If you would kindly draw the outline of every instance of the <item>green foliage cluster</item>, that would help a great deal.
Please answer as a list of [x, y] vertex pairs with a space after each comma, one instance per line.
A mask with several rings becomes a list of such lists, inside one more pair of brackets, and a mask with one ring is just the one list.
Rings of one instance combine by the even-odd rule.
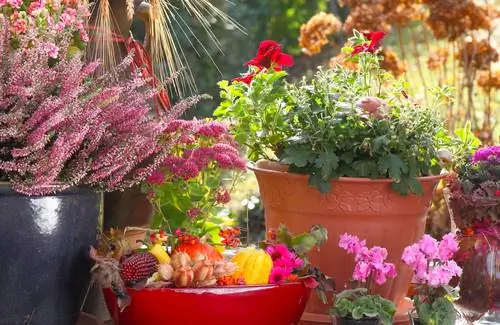
[[415, 300], [415, 304], [418, 311], [418, 315], [422, 323], [426, 325], [454, 325], [456, 320], [457, 313], [451, 301], [445, 297], [440, 297], [430, 302], [420, 302], [417, 297]]
[[341, 316], [339, 317], [350, 317], [356, 320], [360, 320], [366, 318], [378, 318], [385, 325], [392, 325], [394, 315], [396, 311], [396, 307], [392, 302], [377, 295], [369, 295], [367, 288], [356, 288], [358, 289], [345, 290], [343, 291], [335, 297], [335, 305], [330, 314]]
[[[422, 188], [416, 177], [438, 174], [441, 169], [436, 153], [438, 148], [452, 143], [435, 109], [450, 95], [446, 89], [435, 89], [436, 99], [432, 105], [422, 106], [405, 97], [407, 86], [406, 82], [392, 80], [389, 74], [380, 69], [378, 56], [370, 53], [362, 53], [349, 59], [358, 62], [358, 68], [352, 70], [339, 67], [328, 70], [319, 69], [311, 81], [304, 80], [291, 85], [285, 82], [286, 72], [265, 71], [258, 73], [249, 86], [236, 82], [230, 84], [226, 81], [220, 82], [222, 102], [214, 114], [234, 124], [233, 132], [237, 140], [247, 148], [250, 159], [269, 158], [274, 154], [279, 161], [290, 165], [290, 171], [309, 175], [309, 183], [323, 192], [331, 191], [331, 181], [339, 177], [358, 177], [375, 179], [388, 178], [393, 180], [393, 189], [406, 196], [410, 192], [421, 194]], [[357, 101], [366, 96], [376, 96], [384, 102], [376, 116], [358, 107]], [[361, 34], [355, 33], [353, 44], [367, 42]], [[352, 48], [345, 48], [346, 53], [352, 52]]]

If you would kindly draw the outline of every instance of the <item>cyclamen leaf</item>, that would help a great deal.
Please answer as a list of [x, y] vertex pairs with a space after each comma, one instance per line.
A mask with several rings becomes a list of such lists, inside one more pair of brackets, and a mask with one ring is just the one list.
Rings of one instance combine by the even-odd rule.
[[309, 148], [302, 146], [291, 146], [287, 148], [286, 147], [282, 161], [283, 162], [288, 164], [292, 164], [298, 167], [304, 167], [314, 159], [314, 155]]
[[384, 173], [382, 174], [388, 173], [389, 177], [396, 182], [400, 182], [402, 174], [408, 173], [408, 167], [399, 156], [392, 154], [388, 155], [383, 157], [379, 159], [377, 164], [379, 172]]

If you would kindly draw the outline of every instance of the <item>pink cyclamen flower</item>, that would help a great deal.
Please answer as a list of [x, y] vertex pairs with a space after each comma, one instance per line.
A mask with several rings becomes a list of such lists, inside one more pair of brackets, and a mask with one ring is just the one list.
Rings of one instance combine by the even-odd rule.
[[419, 246], [420, 250], [429, 258], [436, 258], [438, 254], [438, 244], [437, 240], [432, 237], [432, 236], [425, 234], [421, 240], [420, 239]]
[[286, 281], [287, 277], [291, 274], [291, 270], [286, 268], [277, 266], [278, 267], [273, 267], [269, 279], [269, 283], [272, 284], [282, 284]]
[[349, 254], [353, 254], [357, 255], [361, 252], [362, 248], [366, 246], [366, 240], [362, 240], [362, 241], [356, 236], [345, 233], [346, 234], [344, 234], [340, 236], [339, 247], [345, 249]]
[[46, 53], [49, 57], [53, 58], [57, 58], [59, 53], [59, 47], [53, 43], [45, 43], [41, 44], [42, 51]]
[[158, 170], [155, 170], [149, 177], [148, 175], [147, 181], [148, 183], [157, 185], [161, 185], [164, 183], [165, 179], [165, 175], [162, 171]]
[[448, 234], [444, 235], [440, 243], [439, 244], [439, 257], [442, 262], [447, 261], [451, 259], [458, 250], [458, 243], [455, 238], [455, 236], [452, 232]]
[[369, 276], [370, 274], [370, 265], [363, 261], [359, 261], [361, 262], [356, 263], [352, 278], [355, 280], [365, 282]]

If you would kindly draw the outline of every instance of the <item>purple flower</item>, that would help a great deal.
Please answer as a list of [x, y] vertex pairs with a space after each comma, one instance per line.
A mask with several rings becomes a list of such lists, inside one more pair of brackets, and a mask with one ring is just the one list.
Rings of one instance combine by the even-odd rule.
[[481, 161], [489, 161], [487, 160], [494, 158], [492, 159], [500, 160], [500, 146], [488, 146], [490, 147], [486, 147], [479, 149], [474, 153], [473, 158], [473, 162], [475, 163]]

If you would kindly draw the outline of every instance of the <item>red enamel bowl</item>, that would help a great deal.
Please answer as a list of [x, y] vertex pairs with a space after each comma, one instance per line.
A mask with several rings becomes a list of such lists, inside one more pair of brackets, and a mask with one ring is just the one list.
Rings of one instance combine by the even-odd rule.
[[227, 287], [184, 289], [172, 288], [158, 289], [128, 290], [131, 297], [131, 303], [122, 313], [118, 310], [116, 298], [110, 289], [104, 289], [104, 294], [109, 311], [116, 325], [212, 325], [289, 325], [298, 324], [309, 298], [310, 290], [301, 282], [278, 285], [235, 286]]

